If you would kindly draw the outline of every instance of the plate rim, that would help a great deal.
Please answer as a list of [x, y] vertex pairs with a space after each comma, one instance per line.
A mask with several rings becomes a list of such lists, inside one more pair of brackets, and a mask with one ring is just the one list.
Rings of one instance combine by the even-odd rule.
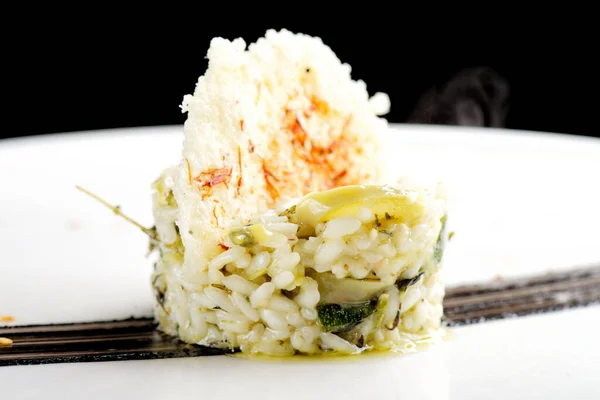
[[[491, 137], [504, 137], [530, 139], [545, 139], [562, 140], [570, 142], [588, 142], [593, 144], [600, 145], [600, 137], [589, 136], [580, 134], [574, 134], [563, 132], [556, 132], [536, 130], [458, 125], [430, 124], [395, 122], [388, 122], [388, 129], [394, 130], [403, 129], [414, 131], [427, 131], [432, 132], [436, 130], [445, 131], [449, 134], [454, 133], [464, 135], [487, 135]], [[180, 124], [172, 124], [107, 128], [46, 133], [15, 137], [0, 138], [0, 145], [11, 145], [15, 146], [31, 144], [32, 141], [37, 145], [40, 141], [49, 142], [66, 141], [83, 137], [96, 140], [110, 138], [121, 135], [135, 135], [143, 132], [147, 134], [159, 134], [169, 130], [179, 130], [183, 134], [184, 123]]]

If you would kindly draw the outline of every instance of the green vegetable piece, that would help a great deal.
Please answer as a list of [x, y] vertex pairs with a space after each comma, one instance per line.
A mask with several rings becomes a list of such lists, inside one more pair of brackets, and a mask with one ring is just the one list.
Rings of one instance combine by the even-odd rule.
[[424, 272], [420, 273], [414, 277], [409, 279], [397, 280], [396, 285], [399, 291], [401, 291], [405, 290], [411, 285], [415, 284], [424, 274]]
[[375, 310], [376, 304], [371, 301], [367, 302], [341, 305], [339, 304], [321, 304], [317, 305], [317, 311], [320, 324], [323, 330], [329, 332], [343, 332], [349, 330], [371, 315]]
[[173, 191], [165, 186], [165, 182], [166, 178], [164, 172], [159, 178], [154, 181], [153, 186], [159, 196], [157, 197], [158, 201], [161, 206], [166, 206], [172, 208], [177, 208], [177, 203], [175, 199]]
[[389, 294], [382, 294], [379, 298], [377, 302], [376, 308], [374, 314], [374, 325], [375, 329], [379, 329], [383, 325], [385, 313], [385, 309], [389, 302]]
[[179, 264], [183, 264], [185, 248], [183, 244], [181, 236], [178, 228], [175, 224], [175, 228], [177, 232], [177, 236], [176, 241], [170, 244], [166, 244], [165, 247], [169, 250], [162, 257], [172, 257], [171, 263], [172, 262]]
[[444, 215], [441, 219], [441, 223], [442, 223], [439, 235], [438, 236], [433, 256], [436, 263], [440, 263], [442, 259], [446, 242], [445, 233], [446, 235], [446, 225], [447, 215]]
[[231, 232], [230, 237], [233, 243], [239, 246], [245, 247], [249, 247], [255, 244], [255, 241], [253, 236], [247, 228], [243, 228]]
[[169, 208], [177, 208], [178, 206], [174, 196], [174, 193], [171, 189], [167, 194], [165, 200]]
[[339, 279], [333, 274], [328, 272], [322, 273], [315, 273], [313, 274], [309, 272], [310, 277], [318, 282], [318, 287], [321, 302], [325, 304], [354, 304], [369, 301], [378, 296], [379, 292], [384, 290], [390, 285], [386, 282], [378, 280], [374, 280], [366, 279], [360, 280], [348, 278]]
[[421, 201], [415, 200], [413, 195], [410, 191], [398, 190], [387, 186], [355, 185], [348, 185], [320, 192], [314, 192], [307, 195], [300, 200], [295, 208], [292, 222], [301, 223], [313, 228], [319, 223], [342, 217], [353, 216], [362, 208], [369, 208], [375, 215], [379, 222], [387, 220], [397, 223], [402, 222], [410, 224], [421, 216], [424, 211], [424, 206]]

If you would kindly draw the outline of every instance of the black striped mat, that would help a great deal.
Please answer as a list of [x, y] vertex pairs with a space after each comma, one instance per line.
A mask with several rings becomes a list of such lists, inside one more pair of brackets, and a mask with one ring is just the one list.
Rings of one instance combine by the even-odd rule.
[[[200, 346], [184, 344], [157, 331], [154, 321], [150, 319], [131, 319], [127, 320], [53, 325], [23, 326], [0, 328], [0, 336], [13, 340], [12, 346], [0, 348], [0, 366], [44, 364], [67, 362], [111, 361], [120, 360], [189, 357], [223, 354], [223, 351]], [[482, 284], [458, 286], [447, 288], [444, 304], [444, 320], [447, 325], [454, 326], [477, 323], [516, 316], [522, 316], [600, 303], [600, 266], [590, 267], [514, 280], [500, 280]]]

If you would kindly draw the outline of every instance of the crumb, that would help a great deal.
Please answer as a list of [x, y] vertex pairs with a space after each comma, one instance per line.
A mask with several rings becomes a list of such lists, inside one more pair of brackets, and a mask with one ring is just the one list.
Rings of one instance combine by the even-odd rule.
[[66, 227], [67, 231], [74, 232], [81, 230], [82, 226], [81, 222], [77, 220], [69, 220], [68, 222], [67, 220]]
[[0, 337], [0, 348], [5, 347], [11, 347], [13, 343], [14, 342], [10, 339], [4, 337]]
[[14, 316], [10, 315], [1, 315], [0, 318], [0, 322], [11, 322], [15, 321], [16, 318]]
[[497, 274], [496, 274], [493, 279], [496, 281], [502, 281], [503, 279], [503, 277], [501, 275]]

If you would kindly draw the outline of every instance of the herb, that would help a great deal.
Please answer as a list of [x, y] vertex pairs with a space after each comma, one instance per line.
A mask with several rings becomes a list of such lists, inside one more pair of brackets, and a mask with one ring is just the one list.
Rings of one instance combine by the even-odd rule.
[[441, 219], [441, 228], [437, 240], [434, 251], [434, 256], [433, 254], [434, 260], [438, 263], [440, 263], [442, 259], [445, 245], [444, 234], [445, 236], [446, 224], [447, 217], [445, 214]]
[[170, 189], [166, 196], [166, 202], [169, 207], [173, 208], [177, 208], [177, 204], [174, 196], [174, 192], [171, 190]]
[[175, 261], [180, 264], [183, 262], [184, 255], [185, 249], [183, 244], [182, 239], [178, 232], [176, 240], [172, 243], [171, 244], [167, 244], [164, 246], [171, 251], [171, 252], [167, 254], [171, 254], [175, 257]]
[[164, 309], [164, 303], [165, 293], [162, 291], [158, 289], [156, 289], [155, 292], [155, 298], [158, 304]]
[[120, 206], [115, 206], [109, 203], [103, 199], [87, 190], [77, 185], [76, 184], [76, 189], [91, 197], [113, 211], [114, 213], [122, 218], [131, 224], [137, 227], [150, 238], [151, 244], [151, 249], [156, 248], [156, 245], [160, 243], [157, 232], [155, 227], [149, 228], [145, 227], [122, 212]]
[[380, 223], [379, 219], [377, 215], [375, 215], [375, 219], [374, 226], [375, 228], [379, 228], [381, 225], [381, 221]]
[[411, 285], [415, 284], [425, 273], [426, 272], [422, 272], [420, 273], [414, 277], [409, 279], [397, 280], [396, 285], [399, 291], [401, 291], [405, 290]]
[[393, 330], [398, 326], [400, 319], [400, 310], [398, 310], [394, 319], [391, 327], [385, 327], [389, 330]]
[[[164, 307], [165, 293], [161, 286], [164, 286], [164, 282], [162, 280], [163, 275], [162, 274], [158, 274], [153, 278], [152, 282], [152, 286], [154, 290], [155, 299], [164, 311]], [[162, 285], [158, 282], [160, 278]]]
[[280, 213], [279, 212], [279, 216], [284, 216], [288, 218], [295, 214], [296, 210], [296, 205], [294, 205]]
[[392, 216], [387, 212], [385, 212], [385, 219], [388, 220], [392, 219]]
[[379, 230], [379, 232], [389, 236], [392, 236], [393, 234], [392, 232], [385, 230]]
[[[150, 240], [148, 246], [148, 251], [147, 255], [151, 254], [154, 251], [159, 248], [158, 244], [160, 243], [156, 240]], [[157, 239], [158, 235], [158, 234], [156, 230], [156, 226], [154, 226], [148, 230], [152, 232], [152, 238], [156, 237]]]
[[320, 325], [325, 332], [343, 332], [349, 330], [371, 315], [375, 311], [376, 303], [377, 302], [370, 301], [366, 302], [349, 304], [321, 304], [317, 305], [317, 311]]
[[357, 342], [356, 341], [356, 345], [360, 348], [364, 347], [364, 336], [362, 335], [360, 335]]

